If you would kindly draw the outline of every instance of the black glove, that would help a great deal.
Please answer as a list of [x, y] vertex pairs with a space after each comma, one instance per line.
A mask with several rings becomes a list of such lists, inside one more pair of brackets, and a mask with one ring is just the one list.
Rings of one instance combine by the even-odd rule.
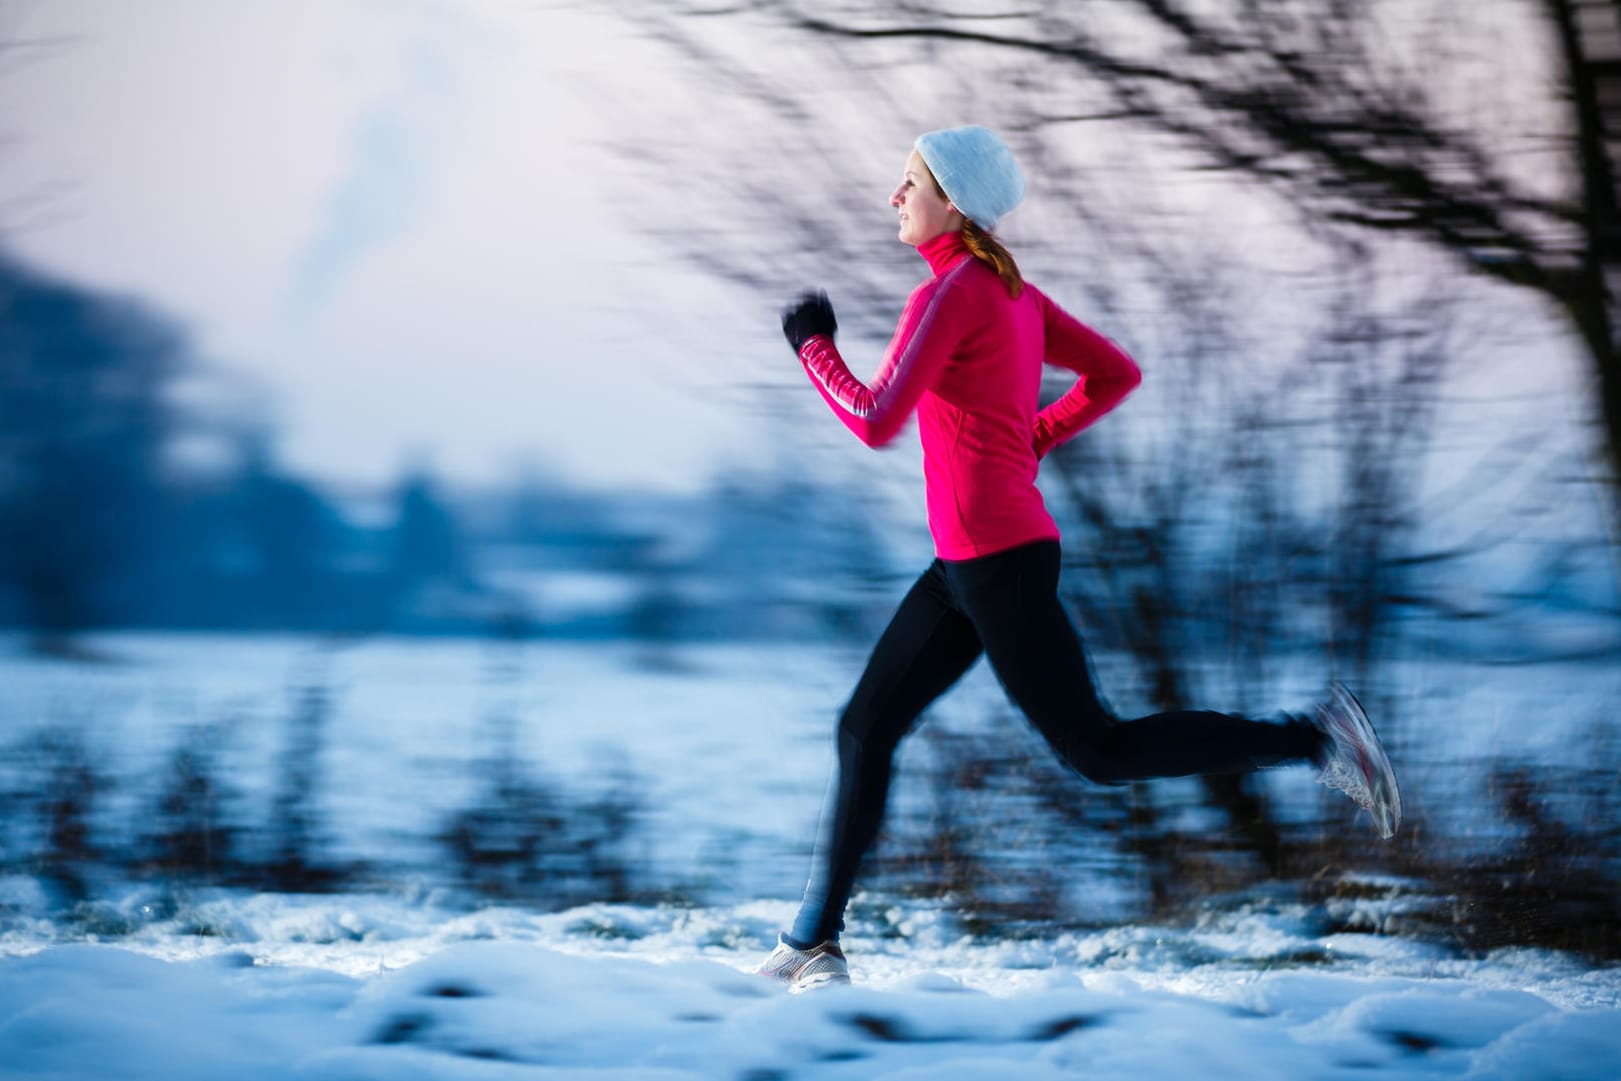
[[826, 291], [819, 291], [814, 293], [806, 292], [795, 304], [784, 310], [782, 320], [784, 334], [797, 355], [804, 342], [817, 334], [834, 335], [837, 327], [833, 309]]

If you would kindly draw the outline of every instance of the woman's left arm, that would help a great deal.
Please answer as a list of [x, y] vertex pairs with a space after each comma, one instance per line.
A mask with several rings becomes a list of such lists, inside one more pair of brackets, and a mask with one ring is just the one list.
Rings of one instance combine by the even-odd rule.
[[1132, 358], [1111, 340], [1076, 319], [1028, 284], [1042, 308], [1046, 339], [1045, 361], [1075, 372], [1081, 377], [1069, 391], [1037, 414], [1032, 440], [1038, 459], [1049, 451], [1085, 429], [1117, 406], [1141, 381], [1141, 370]]

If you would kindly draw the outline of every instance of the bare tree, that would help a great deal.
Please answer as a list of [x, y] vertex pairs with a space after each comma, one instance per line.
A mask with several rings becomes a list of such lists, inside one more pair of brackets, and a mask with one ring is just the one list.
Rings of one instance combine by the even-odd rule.
[[931, 0], [875, 7], [853, 1], [758, 0], [727, 9], [732, 15], [829, 43], [855, 72], [872, 63], [938, 62], [975, 87], [1002, 86], [1025, 96], [1024, 114], [1014, 125], [1037, 158], [1061, 157], [1076, 125], [1109, 117], [1162, 134], [1193, 166], [1242, 176], [1280, 197], [1309, 229], [1403, 236], [1448, 254], [1467, 272], [1547, 298], [1575, 330], [1589, 358], [1614, 481], [1621, 481], [1621, 349], [1616, 329], [1621, 279], [1621, 207], [1614, 151], [1621, 128], [1621, 3], [1616, 0], [1503, 0], [1465, 5], [1404, 0], [1233, 0], [1215, 4], [1173, 0], [1126, 0], [1106, 5], [1034, 0], [989, 13]]

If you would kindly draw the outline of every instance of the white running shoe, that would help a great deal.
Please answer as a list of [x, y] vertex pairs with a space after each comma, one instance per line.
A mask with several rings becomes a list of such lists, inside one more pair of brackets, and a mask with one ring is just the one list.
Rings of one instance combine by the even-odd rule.
[[836, 941], [826, 941], [809, 950], [799, 950], [779, 935], [779, 943], [756, 973], [787, 984], [792, 992], [798, 992], [832, 984], [850, 984], [845, 956]]
[[1343, 792], [1370, 814], [1382, 838], [1388, 839], [1394, 835], [1401, 821], [1401, 802], [1399, 788], [1389, 760], [1361, 705], [1345, 685], [1335, 680], [1330, 686], [1330, 698], [1313, 710], [1313, 722], [1328, 738], [1323, 768], [1317, 779], [1320, 783]]

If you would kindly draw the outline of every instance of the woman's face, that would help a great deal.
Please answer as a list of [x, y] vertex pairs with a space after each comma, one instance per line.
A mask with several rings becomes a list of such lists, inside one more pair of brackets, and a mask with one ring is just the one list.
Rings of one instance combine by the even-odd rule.
[[899, 240], [915, 247], [944, 233], [962, 229], [963, 216], [936, 189], [935, 184], [920, 154], [914, 149], [907, 158], [903, 179], [891, 197], [889, 204], [897, 209], [899, 217]]

